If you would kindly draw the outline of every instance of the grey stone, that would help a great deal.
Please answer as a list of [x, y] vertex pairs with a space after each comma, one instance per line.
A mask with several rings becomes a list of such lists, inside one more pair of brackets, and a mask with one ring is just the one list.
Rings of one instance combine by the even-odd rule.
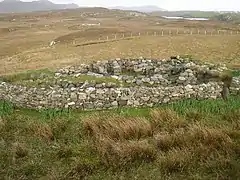
[[104, 94], [105, 92], [105, 91], [101, 89], [97, 89], [96, 92], [96, 94]]
[[83, 100], [87, 99], [87, 94], [85, 93], [78, 93], [78, 99]]
[[142, 100], [146, 102], [149, 101], [150, 97], [141, 97]]
[[143, 78], [142, 81], [143, 82], [149, 83], [151, 81], [150, 78]]
[[128, 100], [124, 99], [120, 99], [119, 101], [118, 99], [118, 105], [121, 106], [126, 106], [128, 104]]
[[72, 92], [70, 95], [70, 98], [75, 101], [79, 98], [78, 97], [77, 93]]
[[90, 94], [90, 97], [94, 99], [96, 98], [96, 94]]
[[[205, 98], [213, 99], [221, 97], [222, 82], [218, 82], [208, 77], [213, 77], [222, 72], [227, 67], [222, 67], [217, 65], [199, 64], [180, 59], [164, 60], [161, 61], [148, 59], [140, 59], [130, 60], [120, 60], [98, 62], [93, 64], [62, 68], [56, 72], [54, 80], [49, 81], [45, 75], [41, 75], [41, 79], [36, 82], [40, 83], [51, 82], [51, 85], [45, 87], [43, 83], [40, 87], [27, 87], [0, 81], [0, 99], [4, 99], [25, 107], [38, 108], [56, 108], [64, 106], [67, 108], [94, 109], [95, 108], [99, 109], [112, 108], [119, 106], [132, 106], [136, 107], [143, 106], [151, 106], [158, 103], [166, 103], [181, 99], [188, 98], [207, 99]], [[120, 83], [96, 83], [96, 81], [75, 82], [67, 81], [68, 77], [75, 77], [83, 75], [81, 74], [97, 77], [101, 77], [105, 76], [114, 78], [123, 81]], [[240, 94], [240, 77], [234, 77], [230, 90], [231, 94]], [[116, 75], [107, 74], [108, 67], [115, 69]], [[121, 71], [136, 73], [133, 75], [121, 75]], [[126, 87], [125, 81], [129, 83]], [[203, 77], [204, 73], [208, 75]], [[30, 79], [29, 81], [36, 81]], [[151, 85], [151, 87], [146, 86]]]
[[111, 103], [113, 107], [114, 106], [118, 106], [118, 102], [116, 101], [115, 101]]
[[137, 85], [141, 85], [142, 83], [142, 81], [138, 79], [137, 78], [136, 83]]
[[181, 81], [185, 81], [187, 79], [184, 77], [180, 76], [178, 79]]
[[166, 103], [170, 101], [170, 99], [171, 98], [167, 97], [163, 99], [163, 103]]
[[191, 86], [193, 85], [188, 84], [189, 85], [185, 86], [185, 89], [189, 91], [190, 89], [191, 91], [193, 87]]
[[74, 91], [78, 88], [72, 87], [70, 87], [72, 88], [69, 90]]
[[71, 106], [75, 105], [75, 102], [71, 102], [66, 105]]

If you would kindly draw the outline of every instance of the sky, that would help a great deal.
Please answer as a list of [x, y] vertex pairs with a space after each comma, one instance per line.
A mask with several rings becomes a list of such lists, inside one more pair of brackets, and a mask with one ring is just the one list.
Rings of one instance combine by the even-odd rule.
[[[124, 6], [134, 6], [151, 5], [155, 5], [161, 8], [163, 8], [169, 10], [207, 10], [222, 11], [227, 10], [236, 11], [240, 11], [240, 0], [49, 0], [55, 3], [75, 3], [79, 5], [80, 6], [99, 6], [103, 7]], [[28, 1], [32, 1], [30, 0], [25, 0]]]
[[69, 2], [76, 3], [80, 6], [101, 6], [105, 7], [118, 6], [134, 6], [151, 5], [155, 5], [168, 10], [217, 10], [215, 11], [221, 10], [225, 10], [240, 11], [240, 0], [188, 0], [73, 0], [69, 1], [65, 0], [52, 0], [53, 2], [58, 3], [64, 3]]

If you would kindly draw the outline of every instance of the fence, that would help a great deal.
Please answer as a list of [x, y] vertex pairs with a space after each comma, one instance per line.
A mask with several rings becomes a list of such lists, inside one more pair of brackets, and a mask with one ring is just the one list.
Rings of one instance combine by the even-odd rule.
[[[129, 32], [117, 33], [109, 35], [101, 35], [97, 38], [96, 36], [95, 39], [89, 39], [88, 43], [89, 42], [106, 41], [111, 41], [124, 39], [131, 38], [141, 37], [148, 36], [156, 36], [160, 37], [169, 36], [178, 36], [182, 35], [187, 36], [197, 36], [195, 35], [204, 36], [214, 36], [233, 35], [240, 35], [240, 31], [236, 30], [206, 30], [194, 29], [182, 30], [176, 29], [172, 30], [168, 30], [164, 29], [166, 30], [155, 31], [135, 32]], [[77, 39], [73, 40], [73, 44], [77, 44]]]

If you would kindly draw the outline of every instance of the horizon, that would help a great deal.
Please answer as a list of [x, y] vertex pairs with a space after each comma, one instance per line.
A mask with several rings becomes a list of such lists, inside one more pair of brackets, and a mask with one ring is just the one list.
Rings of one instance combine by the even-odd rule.
[[[130, 2], [126, 0], [122, 0], [121, 3], [115, 2], [108, 0], [100, 0], [102, 1], [93, 0], [83, 1], [79, 2], [79, 0], [69, 0], [71, 1], [63, 0], [48, 0], [50, 1], [57, 4], [69, 4], [74, 3], [78, 5], [80, 7], [102, 7], [106, 8], [123, 7], [133, 7], [152, 6], [156, 6], [165, 10], [172, 11], [240, 11], [240, 3], [238, 0], [234, 0], [222, 1], [222, 2], [215, 0], [203, 0], [200, 2], [196, 2], [192, 3], [192, 1], [188, 0], [180, 0], [182, 1], [174, 0], [163, 0], [160, 2], [156, 0], [149, 0], [147, 4], [146, 1], [140, 0], [133, 0]], [[25, 2], [38, 1], [36, 0], [19, 0]], [[1, 3], [4, 0], [0, 0]]]

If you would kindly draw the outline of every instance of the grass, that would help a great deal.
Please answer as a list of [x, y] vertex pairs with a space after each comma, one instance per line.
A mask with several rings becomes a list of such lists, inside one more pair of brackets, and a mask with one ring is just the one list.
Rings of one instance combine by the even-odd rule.
[[233, 77], [237, 77], [240, 76], [240, 71], [238, 70], [239, 71], [236, 70], [234, 71], [233, 72]]
[[76, 77], [66, 77], [67, 80], [74, 82], [83, 82], [87, 81], [91, 82], [93, 81], [97, 83], [114, 83], [119, 85], [120, 83], [120, 81], [114, 78], [110, 77], [98, 77], [87, 75], [81, 75], [75, 78]]
[[232, 97], [227, 105], [223, 100], [205, 100], [201, 101], [191, 100], [182, 101], [171, 104], [153, 108], [132, 109], [126, 108], [114, 110], [87, 112], [81, 112], [74, 110], [45, 110], [39, 111], [14, 107], [11, 103], [0, 102], [0, 179], [15, 179], [20, 177], [24, 179], [128, 179], [134, 178], [143, 179], [237, 179], [239, 175], [239, 165], [240, 161], [239, 152], [240, 136], [239, 132], [240, 124], [239, 97]]
[[54, 74], [54, 72], [53, 72], [48, 69], [42, 69], [38, 70], [30, 70], [19, 73], [6, 75], [5, 76], [1, 76], [0, 79], [1, 80], [7, 82], [15, 83], [16, 82], [21, 82], [29, 80], [33, 80], [34, 81], [40, 79], [42, 79], [53, 76]]
[[[101, 12], [101, 16], [97, 16], [95, 21], [101, 22], [101, 27], [84, 27], [80, 24], [94, 21], [92, 16], [87, 12], [82, 16], [84, 11], [89, 10], [80, 10], [80, 12], [72, 11], [62, 13], [54, 12], [50, 15], [46, 12], [40, 14], [36, 13], [22, 14], [14, 15], [15, 21], [8, 23], [12, 19], [12, 15], [4, 15], [4, 19], [9, 19], [0, 22], [3, 31], [0, 30], [0, 50], [1, 48], [0, 57], [0, 74], [7, 74], [36, 69], [62, 67], [66, 65], [78, 64], [121, 57], [125, 58], [129, 57], [134, 58], [142, 57], [163, 58], [167, 58], [173, 55], [186, 54], [194, 55], [194, 59], [199, 59], [216, 63], [223, 62], [229, 65], [235, 66], [239, 66], [239, 35], [233, 35], [213, 36], [195, 35], [191, 36], [181, 35], [169, 37], [165, 36], [161, 36], [155, 37], [151, 35], [155, 32], [166, 32], [170, 29], [175, 32], [177, 28], [182, 32], [185, 30], [195, 29], [208, 30], [208, 32], [218, 29], [238, 30], [239, 29], [236, 25], [229, 23], [223, 23], [215, 21], [204, 22], [188, 21], [172, 21], [150, 16], [143, 18], [136, 17], [126, 18], [127, 14], [120, 11], [116, 12]], [[124, 32], [126, 38], [130, 36], [130, 31], [136, 35], [139, 31], [143, 34], [150, 33], [148, 37], [135, 38], [126, 40], [118, 40]], [[49, 47], [49, 43], [53, 40], [61, 40], [55, 47]], [[98, 43], [98, 38], [105, 39], [108, 35], [110, 42]], [[14, 27], [19, 27], [10, 32], [4, 30]], [[116, 33], [118, 41], [111, 41]], [[59, 21], [59, 19], [74, 19], [71, 21]], [[37, 17], [31, 25], [29, 23], [33, 17]], [[126, 19], [119, 21], [116, 25], [116, 21], [122, 18]], [[77, 43], [72, 45], [73, 40]], [[90, 40], [94, 43], [88, 44]], [[75, 31], [72, 27], [76, 27]], [[76, 47], [77, 44], [82, 45]], [[160, 25], [155, 24], [160, 22]]]
[[[239, 43], [238, 45], [239, 36], [233, 36], [214, 36], [210, 37], [206, 36], [187, 36], [164, 37], [143, 37], [135, 39], [130, 39], [126, 41], [110, 42], [102, 44], [96, 44], [85, 46], [75, 47], [75, 45], [64, 44], [60, 44], [53, 48], [49, 48], [32, 50], [31, 52], [25, 51], [9, 58], [3, 58], [2, 60], [6, 64], [1, 68], [6, 68], [1, 70], [2, 73], [6, 72], [10, 72], [29, 69], [44, 68], [52, 68], [61, 67], [67, 65], [86, 63], [92, 62], [96, 60], [103, 60], [121, 57], [122, 58], [137, 58], [141, 56], [143, 57], [156, 58], [168, 58], [173, 55], [184, 54], [190, 54], [196, 59], [202, 59], [200, 60], [216, 63], [225, 63], [234, 66], [239, 66]], [[27, 63], [21, 63], [23, 62], [29, 62]]]
[[31, 70], [19, 73], [7, 75], [0, 76], [0, 80], [6, 82], [8, 82], [14, 84], [23, 85], [29, 87], [47, 87], [52, 85], [57, 81], [64, 81], [74, 83], [84, 82], [89, 81], [87, 82], [104, 83], [113, 83], [120, 86], [121, 82], [120, 81], [114, 78], [110, 77], [97, 77], [89, 75], [81, 75], [77, 77], [72, 76], [54, 77], [54, 72], [48, 69], [41, 69], [39, 70]]
[[[240, 177], [239, 171], [240, 158], [239, 154], [240, 146], [240, 97], [231, 97], [228, 104], [221, 100], [187, 100], [152, 108], [124, 108], [108, 111], [81, 112], [73, 110], [57, 109], [51, 109], [38, 111], [30, 109], [19, 108], [8, 102], [0, 101], [0, 179], [141, 179], [197, 179], [201, 180], [218, 179], [236, 179]], [[225, 63], [232, 67], [240, 67], [239, 60], [239, 36], [235, 35], [211, 36], [187, 36], [183, 35], [168, 37], [161, 37], [143, 36], [139, 38], [102, 43], [84, 44], [90, 40], [97, 40], [99, 36], [111, 38], [114, 33], [133, 32], [159, 32], [170, 29], [174, 31], [178, 29], [182, 31], [191, 28], [205, 30], [224, 29], [235, 30], [239, 29], [236, 25], [217, 22], [172, 21], [149, 17], [146, 21], [139, 18], [123, 18], [119, 15], [104, 12], [95, 18], [103, 24], [101, 28], [92, 29], [81, 27], [80, 24], [92, 21], [92, 16], [80, 17], [85, 10], [71, 10], [73, 11], [55, 12], [50, 14], [45, 12], [15, 15], [17, 19], [9, 24], [12, 16], [4, 15], [4, 20], [0, 22], [1, 27], [0, 34], [0, 74], [8, 75], [1, 78], [5, 81], [33, 86], [45, 83], [47, 79], [52, 80], [52, 72], [48, 70], [41, 70], [35, 71], [36, 69], [53, 68], [115, 58], [137, 58], [141, 56], [152, 58], [167, 58], [173, 55], [184, 54], [192, 55], [192, 58], [215, 63]], [[64, 40], [50, 49], [49, 44], [53, 39]], [[69, 80], [92, 80], [92, 77], [83, 76]], [[80, 41], [83, 46], [77, 46], [70, 43], [76, 38], [77, 45]], [[59, 19], [65, 19], [69, 17], [76, 20], [60, 22]], [[11, 32], [5, 30], [12, 27], [20, 27]], [[235, 71], [233, 76], [238, 76], [239, 72]], [[39, 83], [37, 79], [40, 77], [44, 78]], [[122, 19], [116, 25], [117, 18]], [[100, 82], [104, 79], [93, 79]], [[96, 11], [90, 8], [86, 11]], [[19, 71], [29, 71], [18, 74]], [[28, 23], [35, 17], [34, 22]], [[29, 82], [29, 78], [35, 81]], [[112, 78], [106, 80], [112, 82]], [[71, 28], [76, 27], [77, 31]]]

